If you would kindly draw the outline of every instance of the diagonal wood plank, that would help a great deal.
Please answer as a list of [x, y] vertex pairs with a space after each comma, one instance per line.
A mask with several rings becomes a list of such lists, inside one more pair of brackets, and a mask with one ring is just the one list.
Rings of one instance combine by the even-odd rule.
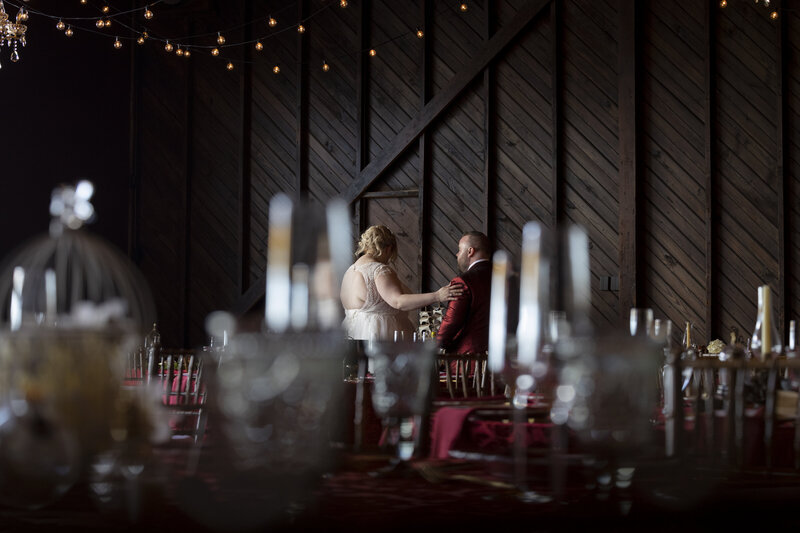
[[551, 0], [531, 0], [518, 14], [514, 21], [505, 27], [494, 36], [465, 68], [453, 77], [450, 83], [440, 92], [401, 130], [390, 144], [369, 164], [365, 167], [342, 195], [344, 199], [351, 203], [361, 195], [408, 147], [431, 123], [439, 117], [486, 67], [509, 45], [548, 4]]

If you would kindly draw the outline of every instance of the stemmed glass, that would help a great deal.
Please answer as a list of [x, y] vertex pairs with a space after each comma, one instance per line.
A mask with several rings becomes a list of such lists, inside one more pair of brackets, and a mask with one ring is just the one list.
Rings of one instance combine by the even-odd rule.
[[400, 472], [408, 472], [409, 461], [413, 458], [418, 444], [420, 422], [429, 404], [435, 357], [435, 344], [406, 341], [396, 342], [372, 342], [367, 345], [367, 355], [372, 361], [374, 376], [372, 395], [373, 409], [382, 420], [389, 443], [395, 450], [395, 456], [390, 462], [389, 466], [374, 473], [380, 475], [395, 471]]

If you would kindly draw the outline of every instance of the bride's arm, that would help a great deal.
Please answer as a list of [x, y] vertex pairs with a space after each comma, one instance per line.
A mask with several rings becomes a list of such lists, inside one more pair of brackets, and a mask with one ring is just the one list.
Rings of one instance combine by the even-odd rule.
[[375, 279], [376, 287], [381, 297], [392, 307], [399, 310], [407, 311], [438, 303], [446, 302], [457, 298], [462, 294], [462, 289], [461, 285], [447, 285], [434, 292], [424, 293], [404, 293], [404, 287], [393, 270], [388, 270], [387, 272], [377, 275]]

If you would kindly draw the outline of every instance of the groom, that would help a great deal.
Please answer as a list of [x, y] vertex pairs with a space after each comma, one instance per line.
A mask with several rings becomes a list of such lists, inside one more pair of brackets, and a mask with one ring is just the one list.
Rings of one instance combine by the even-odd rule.
[[490, 302], [490, 290], [492, 270], [490, 242], [486, 235], [477, 231], [469, 231], [460, 238], [456, 255], [457, 263], [461, 274], [453, 279], [451, 283], [462, 283], [465, 291], [458, 299], [450, 302], [438, 331], [437, 337], [439, 346], [449, 353], [485, 353], [488, 349], [489, 316]]

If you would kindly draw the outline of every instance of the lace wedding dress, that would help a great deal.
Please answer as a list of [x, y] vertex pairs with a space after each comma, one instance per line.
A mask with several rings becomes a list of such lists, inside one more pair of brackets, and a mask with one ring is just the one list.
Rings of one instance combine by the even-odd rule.
[[415, 328], [408, 316], [408, 312], [395, 309], [382, 299], [375, 284], [375, 280], [378, 276], [392, 273], [392, 269], [385, 264], [378, 262], [369, 262], [349, 267], [360, 273], [364, 278], [367, 290], [365, 302], [360, 309], [345, 309], [345, 317], [342, 325], [346, 334], [350, 338], [360, 340], [394, 340], [394, 331], [403, 331], [407, 340], [411, 338], [411, 335]]

